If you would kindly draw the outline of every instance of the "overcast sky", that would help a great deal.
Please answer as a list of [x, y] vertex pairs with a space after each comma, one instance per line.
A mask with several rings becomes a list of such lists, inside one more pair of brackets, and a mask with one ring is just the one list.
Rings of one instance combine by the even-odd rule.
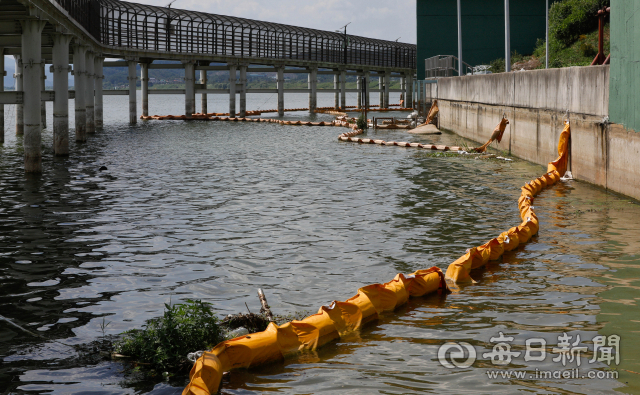
[[[394, 41], [400, 36], [400, 42], [416, 44], [416, 0], [278, 0], [176, 0], [171, 7], [260, 20], [330, 31], [334, 31], [351, 22], [347, 28], [348, 34]], [[7, 75], [5, 85], [13, 85], [13, 57], [5, 57]], [[136, 3], [165, 6], [172, 0], [137, 0]], [[50, 78], [46, 83], [51, 84]]]
[[[347, 29], [347, 33], [355, 35], [388, 40], [395, 40], [399, 37], [401, 42], [416, 44], [416, 0], [256, 0], [206, 0], [176, 0], [171, 7], [253, 19], [324, 30], [333, 31], [351, 22]], [[159, 6], [165, 6], [172, 0], [138, 0], [134, 2]]]

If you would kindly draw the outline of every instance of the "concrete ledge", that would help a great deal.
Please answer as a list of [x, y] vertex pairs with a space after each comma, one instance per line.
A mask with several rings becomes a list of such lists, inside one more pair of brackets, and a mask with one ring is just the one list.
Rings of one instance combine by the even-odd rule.
[[[518, 157], [544, 166], [558, 156], [557, 147], [558, 138], [562, 130], [565, 111], [531, 108], [512, 107], [463, 101], [453, 101], [440, 98], [438, 103], [440, 111], [439, 118], [439, 127], [453, 132], [481, 144], [486, 142], [505, 112], [510, 122], [497, 149], [505, 150]], [[640, 133], [625, 130], [621, 125], [612, 124], [606, 125], [602, 123], [602, 115], [570, 114], [571, 134], [570, 169], [576, 179], [582, 180], [640, 200]]]

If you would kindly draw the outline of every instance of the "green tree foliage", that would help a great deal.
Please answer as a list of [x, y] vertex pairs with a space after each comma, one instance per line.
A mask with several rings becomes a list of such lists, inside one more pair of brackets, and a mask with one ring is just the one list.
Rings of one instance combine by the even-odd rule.
[[183, 304], [176, 304], [172, 306], [165, 304], [166, 309], [162, 317], [147, 320], [142, 330], [135, 329], [124, 333], [122, 339], [113, 344], [117, 353], [133, 358], [135, 361], [149, 364], [151, 368], [158, 370], [179, 370], [188, 368], [192, 365], [186, 358], [187, 353], [211, 348], [223, 340], [217, 317], [215, 316], [210, 304], [199, 300], [188, 300]]
[[361, 112], [360, 116], [357, 119], [356, 124], [358, 129], [366, 130], [368, 127], [367, 120], [364, 115], [364, 112]]
[[566, 47], [577, 41], [582, 34], [589, 32], [597, 28], [597, 20], [596, 15], [598, 10], [605, 6], [610, 6], [610, 0], [564, 0], [554, 3], [551, 7], [549, 13], [549, 31], [551, 36], [563, 46]]

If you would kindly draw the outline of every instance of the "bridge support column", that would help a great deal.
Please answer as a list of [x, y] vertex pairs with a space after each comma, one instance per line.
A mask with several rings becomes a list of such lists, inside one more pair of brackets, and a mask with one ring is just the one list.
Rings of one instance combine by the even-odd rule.
[[334, 77], [334, 90], [336, 90], [334, 94], [334, 109], [337, 110], [339, 109], [339, 92], [337, 91], [339, 88], [339, 74], [335, 74]]
[[406, 77], [405, 106], [405, 107], [409, 108], [413, 108], [413, 75], [409, 73]]
[[53, 42], [52, 63], [54, 96], [53, 109], [53, 144], [54, 154], [60, 156], [69, 154], [69, 120], [68, 116], [69, 110], [68, 78], [69, 68], [69, 44], [71, 39], [70, 35], [57, 33], [53, 35]]
[[136, 69], [137, 63], [137, 59], [128, 59], [128, 72], [129, 94], [129, 124], [134, 126], [137, 122], [137, 99], [136, 86], [137, 74]]
[[149, 64], [145, 62], [140, 64], [141, 66], [141, 90], [142, 112], [142, 116], [149, 116], [149, 107], [148, 98], [149, 100], [148, 86], [149, 78], [148, 73], [149, 67], [148, 69]]
[[191, 61], [184, 61], [185, 79], [185, 114], [187, 118], [192, 118], [193, 113], [197, 112], [196, 111], [195, 94], [195, 62]]
[[384, 108], [389, 108], [390, 100], [389, 102], [390, 97], [389, 93], [390, 83], [390, 73], [386, 71], [384, 79]]
[[368, 111], [370, 107], [370, 93], [369, 89], [370, 89], [369, 85], [370, 81], [370, 74], [368, 70], [366, 70], [365, 69], [363, 82], [365, 86], [365, 107]]
[[346, 111], [346, 70], [341, 70], [340, 75], [340, 95], [341, 101], [340, 99], [341, 108]]
[[74, 85], [75, 97], [74, 101], [75, 111], [75, 140], [78, 142], [82, 142], [86, 141], [86, 121], [85, 92], [85, 54], [86, 48], [82, 45], [76, 43], [73, 46], [73, 65]]
[[25, 172], [30, 173], [42, 173], [41, 152], [41, 121], [40, 117], [41, 99], [41, 75], [43, 64], [41, 48], [41, 34], [46, 22], [39, 20], [21, 20], [22, 34], [21, 40], [22, 50], [23, 70], [22, 68], [23, 78], [24, 128], [23, 146], [24, 148], [24, 164]]
[[[13, 75], [15, 79], [15, 91], [23, 91], [23, 76], [22, 71], [23, 67], [22, 63], [21, 56], [17, 55], [14, 55], [15, 63], [15, 74]], [[15, 127], [16, 131], [16, 136], [22, 136], [24, 132], [24, 119], [23, 115], [24, 111], [24, 104], [16, 104], [16, 123]]]
[[[47, 125], [46, 106], [46, 101], [41, 101], [40, 106], [40, 119], [41, 129], [46, 129]], [[45, 80], [46, 80], [45, 65], [44, 61], [43, 61], [40, 68], [40, 87], [41, 91], [45, 91], [46, 87]]]
[[[4, 77], [6, 74], [5, 68], [4, 53], [4, 48], [0, 48], [0, 78], [2, 78], [2, 84], [0, 84], [0, 92], [4, 92]], [[0, 145], [4, 144], [5, 135], [4, 137], [5, 132], [4, 125], [4, 104], [0, 104]]]
[[86, 130], [87, 134], [95, 134], [95, 114], [94, 110], [95, 96], [94, 88], [95, 84], [95, 78], [94, 65], [95, 57], [93, 52], [87, 51], [85, 55], [85, 65], [86, 71], [85, 90], [86, 88], [85, 97], [86, 119]]
[[360, 75], [358, 75], [357, 78], [357, 100], [356, 107], [357, 109], [361, 109], [362, 108], [361, 104], [362, 100], [362, 81], [363, 77]]
[[379, 78], [379, 108], [384, 108], [384, 77], [382, 76], [377, 77]]
[[[207, 93], [202, 93], [201, 96], [201, 113], [205, 114], [208, 113], [208, 108]], [[207, 70], [200, 70], [200, 84], [202, 84], [204, 89], [208, 88], [207, 87]]]
[[406, 77], [407, 76], [403, 75], [401, 77], [401, 96], [403, 103], [400, 104], [402, 104], [401, 107], [405, 107], [404, 105], [406, 102]]
[[309, 96], [309, 109], [310, 113], [315, 113], [317, 106], [317, 71], [318, 71], [317, 67], [311, 67], [308, 76], [308, 88], [310, 89]]
[[240, 98], [239, 109], [240, 117], [246, 117], [246, 101], [247, 79], [247, 65], [240, 65], [239, 68]]
[[103, 130], [103, 81], [104, 77], [103, 72], [103, 67], [104, 57], [100, 56], [96, 56], [94, 62], [95, 80], [94, 78], [95, 86], [94, 85], [95, 93], [95, 126], [96, 130]]
[[236, 81], [237, 77], [236, 72], [236, 65], [229, 65], [229, 117], [235, 117], [236, 111]]
[[284, 114], [284, 65], [282, 65], [277, 68], [277, 80], [278, 102], [278, 115], [282, 117]]

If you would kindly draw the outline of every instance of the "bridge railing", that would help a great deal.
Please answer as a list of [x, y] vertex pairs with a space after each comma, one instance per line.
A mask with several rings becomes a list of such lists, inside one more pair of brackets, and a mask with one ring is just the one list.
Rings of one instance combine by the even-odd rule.
[[89, 33], [95, 38], [99, 40], [100, 38], [100, 0], [53, 0], [61, 6], [75, 20]]
[[291, 59], [374, 66], [416, 69], [416, 45], [374, 39], [338, 33], [206, 13], [145, 5], [114, 0], [81, 0], [81, 1], [100, 1], [99, 40], [106, 45], [142, 50], [221, 55], [278, 59]]

